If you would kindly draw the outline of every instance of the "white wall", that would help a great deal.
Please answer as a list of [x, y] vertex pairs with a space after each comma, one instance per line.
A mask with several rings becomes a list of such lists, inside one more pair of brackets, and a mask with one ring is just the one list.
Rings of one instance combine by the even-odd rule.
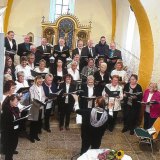
[[128, 23], [129, 17], [129, 13], [130, 13], [129, 9], [130, 5], [128, 1], [129, 0], [117, 0], [117, 21], [116, 28], [115, 41], [117, 44], [117, 48], [118, 48], [122, 51], [122, 55], [125, 65], [126, 65], [130, 68], [131, 72], [136, 73], [138, 73], [139, 62], [140, 52], [140, 39], [139, 32], [138, 28], [137, 21], [135, 23], [133, 40], [131, 52], [126, 51], [125, 48], [127, 36]]
[[142, 3], [144, 7], [147, 12], [148, 17], [150, 22], [153, 36], [154, 44], [154, 64], [152, 76], [152, 81], [156, 82], [160, 80], [160, 16], [159, 11], [160, 1], [141, 0]]

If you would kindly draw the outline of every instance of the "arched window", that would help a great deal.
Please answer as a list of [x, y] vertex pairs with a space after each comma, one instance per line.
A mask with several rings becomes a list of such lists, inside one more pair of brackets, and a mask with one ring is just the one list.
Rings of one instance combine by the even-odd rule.
[[56, 18], [63, 14], [68, 12], [74, 14], [74, 12], [75, 0], [50, 0], [50, 10], [49, 21], [53, 22]]
[[135, 22], [136, 19], [135, 18], [134, 11], [133, 13], [131, 6], [129, 9], [130, 14], [129, 12], [128, 28], [127, 31], [126, 46], [126, 50], [130, 51], [131, 53], [133, 38], [134, 34]]

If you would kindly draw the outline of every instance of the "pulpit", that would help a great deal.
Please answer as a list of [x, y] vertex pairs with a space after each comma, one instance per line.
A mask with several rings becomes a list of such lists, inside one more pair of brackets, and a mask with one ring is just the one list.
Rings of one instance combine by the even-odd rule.
[[41, 23], [42, 29], [42, 36], [45, 37], [50, 44], [54, 45], [58, 44], [58, 41], [60, 37], [64, 37], [66, 42], [66, 45], [68, 45], [70, 49], [71, 50], [75, 48], [77, 44], [77, 41], [81, 39], [84, 43], [85, 46], [86, 45], [89, 38], [90, 39], [91, 26], [91, 22], [90, 21], [88, 25], [82, 25], [79, 21], [77, 17], [69, 13], [66, 14], [64, 14], [56, 19], [54, 22], [46, 22], [43, 16], [43, 19]]

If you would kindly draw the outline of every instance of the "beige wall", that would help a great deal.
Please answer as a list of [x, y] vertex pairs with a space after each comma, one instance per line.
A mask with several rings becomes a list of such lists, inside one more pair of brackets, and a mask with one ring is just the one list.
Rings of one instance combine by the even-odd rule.
[[39, 38], [36, 37], [41, 37], [41, 24], [42, 16], [45, 16], [47, 21], [48, 20], [49, 14], [49, 9], [50, 1], [48, 0], [14, 0], [10, 16], [8, 29], [10, 30], [14, 30], [15, 33], [18, 41], [19, 41], [23, 40], [21, 36], [26, 34], [30, 32], [34, 33], [35, 37], [35, 43], [39, 43]]
[[76, 0], [75, 7], [75, 14], [79, 19], [82, 24], [88, 24], [88, 23], [91, 19], [92, 23], [92, 31], [91, 36], [95, 43], [99, 41], [99, 38], [103, 35], [104, 35], [108, 38], [107, 42], [109, 42], [111, 37], [112, 27], [112, 13], [111, 0]]
[[[11, 14], [9, 21], [9, 25], [8, 29], [10, 30], [14, 30], [16, 34], [16, 38], [18, 42], [20, 42], [24, 39], [20, 36], [29, 33], [27, 32], [32, 32], [37, 37], [41, 37], [41, 21], [43, 14], [46, 18], [47, 21], [49, 16], [50, 0], [15, 0], [12, 7]], [[112, 14], [111, 7], [111, 0], [76, 0], [75, 7], [75, 14], [82, 24], [89, 24], [90, 19], [92, 22], [92, 31], [91, 36], [95, 42], [96, 44], [99, 40], [99, 37], [103, 35], [110, 38], [111, 34], [111, 12]], [[39, 38], [35, 38], [35, 42], [38, 46], [40, 40]], [[110, 41], [109, 38], [108, 41]]]

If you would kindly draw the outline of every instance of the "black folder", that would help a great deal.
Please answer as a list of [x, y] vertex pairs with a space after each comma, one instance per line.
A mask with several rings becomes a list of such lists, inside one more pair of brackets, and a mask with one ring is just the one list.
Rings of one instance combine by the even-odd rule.
[[49, 99], [55, 98], [56, 97], [60, 95], [63, 89], [59, 90], [58, 92], [54, 93], [50, 93], [49, 95]]
[[143, 93], [141, 92], [132, 93], [128, 92], [123, 92], [128, 96], [137, 96], [141, 94]]
[[23, 87], [19, 89], [16, 93], [19, 93], [17, 94], [22, 93], [28, 92], [30, 87]]
[[81, 97], [89, 100], [93, 100], [96, 99], [96, 96], [89, 97], [85, 96], [83, 96]]
[[28, 118], [31, 114], [26, 115], [28, 116], [22, 117], [13, 121], [15, 124], [15, 122], [23, 120]]
[[145, 102], [137, 101], [137, 102], [145, 105], [156, 104], [160, 104], [160, 102], [153, 100], [149, 102]]
[[41, 105], [46, 106], [46, 102], [44, 102], [44, 103], [38, 100], [33, 98], [33, 101]]
[[31, 70], [31, 75], [34, 77], [39, 76], [39, 75], [43, 77], [44, 78], [46, 77], [44, 76], [48, 73], [39, 73], [33, 70]]
[[106, 59], [113, 60], [118, 60], [120, 58], [116, 56], [112, 56], [114, 57], [109, 57]]
[[115, 98], [119, 96], [120, 92], [121, 91], [110, 91], [108, 87], [105, 86], [105, 91], [108, 95], [108, 97], [114, 97]]
[[9, 50], [11, 51], [6, 50], [5, 53], [5, 55], [15, 55], [17, 53], [13, 50]]

